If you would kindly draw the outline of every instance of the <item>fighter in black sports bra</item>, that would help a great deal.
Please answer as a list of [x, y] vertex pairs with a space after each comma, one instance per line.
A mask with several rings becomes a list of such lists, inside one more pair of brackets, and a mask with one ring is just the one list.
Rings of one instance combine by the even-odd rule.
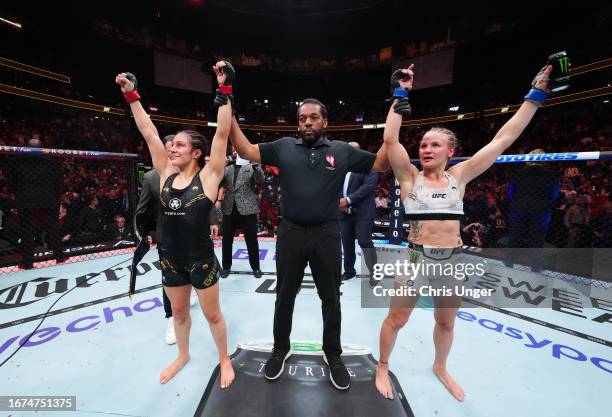
[[159, 249], [164, 289], [172, 304], [173, 323], [178, 345], [178, 356], [160, 375], [160, 383], [165, 384], [177, 374], [189, 361], [189, 338], [191, 323], [189, 300], [193, 285], [196, 290], [204, 316], [208, 322], [219, 356], [221, 389], [227, 388], [236, 377], [227, 350], [227, 331], [219, 300], [219, 264], [214, 254], [213, 245], [208, 233], [208, 215], [217, 196], [219, 185], [223, 177], [227, 150], [227, 141], [231, 130], [233, 101], [232, 88], [235, 72], [230, 63], [223, 61], [213, 67], [219, 86], [214, 102], [217, 112], [217, 126], [210, 150], [210, 162], [204, 163], [208, 149], [205, 138], [197, 131], [185, 130], [178, 132], [172, 140], [170, 150], [166, 150], [151, 119], [140, 102], [140, 96], [136, 90], [137, 82], [133, 74], [127, 73], [118, 74], [115, 81], [119, 84], [126, 100], [129, 104], [137, 127], [147, 143], [155, 170], [160, 174], [160, 196], [161, 226], [164, 237]]
[[164, 238], [159, 247], [160, 263], [162, 270], [162, 281], [164, 286], [174, 287], [190, 284], [199, 289], [209, 288], [217, 282], [220, 274], [218, 261], [214, 253], [213, 244], [208, 232], [207, 220], [213, 204], [206, 196], [198, 172], [188, 186], [182, 189], [176, 189], [171, 185], [178, 174], [174, 174], [168, 177], [162, 187], [160, 196], [161, 224]]

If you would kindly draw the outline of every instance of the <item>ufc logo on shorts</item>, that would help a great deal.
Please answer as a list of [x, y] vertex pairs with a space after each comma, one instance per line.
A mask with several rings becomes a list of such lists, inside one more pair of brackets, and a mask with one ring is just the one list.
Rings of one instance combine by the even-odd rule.
[[432, 198], [446, 198], [446, 193], [434, 193], [433, 195], [432, 193]]

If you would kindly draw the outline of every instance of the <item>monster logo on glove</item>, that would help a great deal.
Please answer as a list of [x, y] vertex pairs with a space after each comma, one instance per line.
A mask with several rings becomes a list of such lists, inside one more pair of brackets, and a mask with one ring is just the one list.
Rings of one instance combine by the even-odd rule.
[[548, 58], [548, 65], [552, 65], [553, 69], [550, 80], [550, 90], [554, 93], [567, 89], [569, 86], [570, 75], [569, 70], [571, 64], [566, 52], [562, 51], [551, 55]]

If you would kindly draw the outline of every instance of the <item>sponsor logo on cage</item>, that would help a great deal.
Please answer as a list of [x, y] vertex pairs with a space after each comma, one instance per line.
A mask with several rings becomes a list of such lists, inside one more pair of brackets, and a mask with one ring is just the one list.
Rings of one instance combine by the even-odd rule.
[[[488, 272], [477, 278], [475, 288], [492, 289], [508, 302], [507, 306], [525, 306], [531, 308], [540, 307], [605, 325], [612, 324], [612, 300], [603, 293], [589, 295], [567, 288], [552, 288], [550, 292], [545, 291], [545, 279], [541, 284], [514, 277]], [[129, 267], [115, 267], [101, 271], [86, 273], [77, 277], [55, 276], [41, 276], [20, 284], [0, 289], [0, 310], [20, 308], [45, 299], [56, 294], [62, 294], [76, 286], [78, 292], [98, 291], [100, 285], [112, 285], [123, 282], [124, 278], [129, 277]], [[162, 269], [159, 261], [139, 263], [136, 275], [141, 276], [151, 273], [156, 274]], [[276, 294], [276, 280], [267, 278], [253, 292], [260, 294]], [[260, 261], [275, 260], [275, 253], [261, 248], [260, 253]], [[233, 255], [234, 260], [248, 260], [248, 253], [246, 249], [237, 249]], [[314, 280], [305, 280], [298, 290], [315, 291]], [[17, 322], [0, 323], [0, 329], [17, 324]], [[58, 310], [57, 314], [81, 307], [77, 306]], [[390, 263], [389, 267], [393, 269], [389, 275], [394, 272], [396, 266]], [[403, 261], [401, 273], [408, 276], [408, 271], [403, 271]], [[31, 321], [27, 318], [21, 318], [19, 322]], [[465, 268], [459, 272], [467, 274]], [[384, 269], [381, 274], [386, 275]], [[123, 293], [116, 297], [123, 297]], [[418, 260], [413, 258], [412, 262]]]
[[181, 208], [182, 204], [181, 200], [177, 198], [172, 198], [169, 202], [169, 206], [171, 209], [176, 211], [177, 210], [180, 208]]
[[579, 152], [568, 152], [566, 153], [550, 153], [538, 154], [516, 155], [502, 155], [497, 158], [497, 162], [512, 162], [535, 161], [547, 161], [570, 160], [575, 160], [579, 159]]
[[99, 156], [103, 154], [102, 152], [92, 151], [75, 150], [63, 149], [56, 149], [46, 148], [34, 149], [26, 147], [9, 146], [3, 145], [5, 146], [0, 146], [0, 151], [5, 151], [23, 153], [48, 154], [66, 155], [85, 156]]
[[[122, 240], [122, 241], [111, 243], [101, 243], [81, 246], [77, 246], [65, 248], [62, 252], [66, 255], [75, 256], [75, 255], [88, 254], [98, 252], [103, 252], [107, 250], [119, 248], [124, 249], [133, 246], [137, 243], [133, 241]], [[49, 249], [35, 252], [34, 255], [34, 261], [37, 262], [47, 260], [42, 258], [53, 256], [53, 251]]]
[[120, 240], [113, 245], [113, 247], [126, 246], [131, 246], [136, 245], [136, 243], [135, 241], [125, 240]]

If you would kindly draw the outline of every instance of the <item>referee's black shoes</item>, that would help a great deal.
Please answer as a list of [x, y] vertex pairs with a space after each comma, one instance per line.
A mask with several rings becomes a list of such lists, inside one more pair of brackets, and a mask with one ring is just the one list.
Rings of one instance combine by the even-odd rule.
[[277, 348], [273, 348], [272, 352], [265, 365], [264, 370], [264, 375], [266, 379], [270, 380], [274, 380], [280, 377], [284, 369], [284, 365], [287, 358], [292, 354], [290, 350], [287, 351], [281, 350]]
[[331, 381], [335, 388], [342, 390], [347, 390], [350, 386], [350, 376], [347, 369], [339, 355], [329, 356], [328, 357], [325, 353], [323, 357], [325, 362], [328, 366], [330, 371], [330, 377]]

